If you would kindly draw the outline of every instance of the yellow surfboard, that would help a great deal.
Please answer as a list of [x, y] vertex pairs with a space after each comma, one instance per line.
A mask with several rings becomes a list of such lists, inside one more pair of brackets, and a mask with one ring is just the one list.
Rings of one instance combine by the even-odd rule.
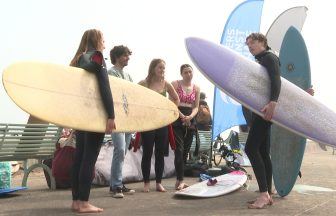
[[[5, 69], [3, 73], [3, 84], [7, 93], [18, 106], [28, 113], [42, 120], [65, 127], [88, 131], [99, 132], [105, 132], [107, 116], [101, 99], [96, 78], [94, 74], [79, 68], [39, 62], [18, 62]], [[114, 101], [116, 130], [120, 132], [146, 131], [162, 127], [171, 123], [178, 118], [178, 110], [175, 104], [166, 98], [156, 92], [136, 84], [115, 77], [109, 76], [110, 85]]]

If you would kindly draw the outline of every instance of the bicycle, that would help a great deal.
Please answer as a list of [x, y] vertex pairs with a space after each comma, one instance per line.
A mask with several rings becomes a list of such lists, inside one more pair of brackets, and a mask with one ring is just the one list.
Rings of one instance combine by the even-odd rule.
[[222, 153], [218, 150], [223, 148], [222, 147], [224, 144], [225, 146], [225, 141], [222, 137], [218, 136], [217, 136], [213, 144], [213, 149], [212, 147], [213, 153], [213, 160], [215, 165], [218, 167], [222, 160]]
[[215, 140], [213, 145], [214, 153], [213, 159], [215, 166], [219, 166], [223, 158], [225, 161], [226, 167], [231, 171], [239, 170], [244, 172], [247, 173], [247, 171], [235, 160], [237, 159], [236, 154], [242, 155], [240, 149], [232, 149], [227, 146], [229, 146], [222, 137], [218, 136], [217, 136], [216, 140]]

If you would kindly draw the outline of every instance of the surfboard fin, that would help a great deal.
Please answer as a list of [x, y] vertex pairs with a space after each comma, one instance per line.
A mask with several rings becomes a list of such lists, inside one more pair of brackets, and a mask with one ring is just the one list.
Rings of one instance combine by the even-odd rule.
[[298, 175], [301, 179], [302, 178], [302, 174], [300, 170], [299, 172]]

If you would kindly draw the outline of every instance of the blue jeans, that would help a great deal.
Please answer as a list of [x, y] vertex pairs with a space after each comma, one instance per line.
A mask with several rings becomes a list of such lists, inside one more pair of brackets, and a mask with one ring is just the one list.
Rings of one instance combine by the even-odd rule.
[[130, 142], [132, 134], [130, 133], [112, 133], [112, 142], [114, 147], [113, 154], [111, 169], [110, 186], [113, 190], [117, 187], [121, 187], [122, 185], [122, 171], [125, 155], [126, 154], [125, 150], [128, 149]]

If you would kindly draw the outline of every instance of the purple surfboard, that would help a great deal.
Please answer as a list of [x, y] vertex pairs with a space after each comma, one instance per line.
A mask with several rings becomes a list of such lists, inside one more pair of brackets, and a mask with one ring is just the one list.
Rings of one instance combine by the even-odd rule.
[[[258, 114], [263, 115], [260, 111], [269, 101], [270, 93], [270, 84], [269, 77], [264, 67], [226, 47], [200, 38], [186, 38], [186, 47], [192, 60], [199, 69], [210, 81], [227, 94]], [[332, 110], [324, 105], [306, 92], [283, 78], [281, 80], [281, 90], [276, 109], [272, 121], [273, 122], [297, 134], [320, 143], [336, 146], [336, 113]]]

